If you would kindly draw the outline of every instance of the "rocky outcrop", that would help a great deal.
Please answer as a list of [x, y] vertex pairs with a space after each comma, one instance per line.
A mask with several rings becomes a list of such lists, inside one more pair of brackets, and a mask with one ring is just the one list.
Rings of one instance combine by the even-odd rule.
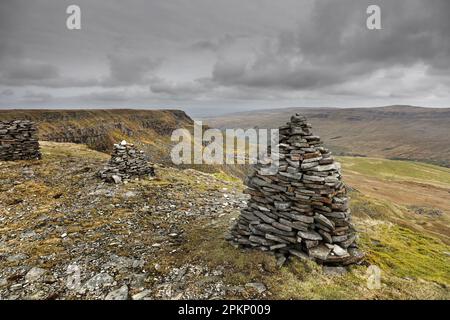
[[130, 144], [123, 140], [120, 144], [115, 144], [111, 158], [107, 165], [99, 172], [99, 177], [108, 182], [120, 183], [136, 177], [154, 176], [154, 169], [148, 163], [143, 152], [136, 150], [133, 144]]
[[310, 125], [303, 116], [297, 114], [292, 117], [290, 122], [279, 128], [280, 137], [279, 146], [279, 163], [278, 172], [267, 175], [267, 168], [260, 164], [255, 166], [253, 172], [247, 180], [247, 192], [251, 197], [247, 207], [243, 209], [236, 223], [232, 228], [229, 240], [239, 245], [278, 252], [284, 255], [292, 255], [313, 260], [325, 264], [340, 264], [344, 265], [357, 262], [362, 258], [362, 253], [357, 249], [355, 231], [350, 221], [350, 212], [346, 188], [341, 180], [340, 166], [322, 144], [320, 137], [312, 134]]
[[93, 149], [104, 152], [110, 150], [111, 146], [114, 142], [114, 141], [110, 134], [120, 127], [122, 134], [129, 137], [132, 136], [132, 130], [125, 130], [124, 126], [119, 124], [107, 124], [109, 125], [100, 124], [90, 127], [83, 127], [67, 126], [63, 128], [43, 134], [41, 139], [48, 141], [65, 142], [85, 144]]
[[37, 130], [33, 122], [26, 120], [14, 120], [10, 121], [0, 121], [0, 161], [21, 160], [41, 159], [41, 156], [37, 135]]

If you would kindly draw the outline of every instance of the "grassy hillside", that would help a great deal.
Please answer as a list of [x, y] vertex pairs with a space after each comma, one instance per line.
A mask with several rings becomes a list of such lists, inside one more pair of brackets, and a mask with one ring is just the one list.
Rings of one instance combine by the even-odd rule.
[[[6, 298], [58, 299], [63, 298], [102, 299], [109, 291], [127, 285], [131, 296], [145, 291], [149, 299], [251, 298], [270, 299], [450, 299], [450, 254], [448, 222], [449, 209], [448, 196], [450, 189], [448, 170], [433, 166], [408, 162], [346, 157], [341, 158], [345, 180], [351, 187], [351, 210], [360, 236], [359, 243], [367, 255], [364, 265], [350, 267], [345, 275], [330, 275], [317, 264], [295, 258], [279, 268], [275, 257], [266, 253], [236, 249], [224, 240], [224, 234], [238, 214], [245, 198], [241, 182], [223, 173], [209, 174], [190, 169], [157, 167], [155, 179], [134, 181], [124, 185], [107, 185], [96, 179], [95, 173], [108, 159], [107, 155], [76, 144], [43, 142], [43, 161], [0, 162], [0, 233], [0, 296]], [[76, 263], [81, 269], [81, 289], [67, 289], [67, 266]], [[53, 276], [42, 282], [26, 284], [24, 276], [31, 267], [41, 267]], [[89, 290], [84, 289], [92, 277], [100, 272], [110, 275], [115, 282], [106, 287]], [[381, 288], [368, 289], [368, 266], [372, 264], [381, 268]], [[440, 210], [438, 214], [412, 210], [413, 206]], [[266, 289], [258, 292], [251, 284], [256, 282], [262, 284]]]
[[[437, 237], [446, 243], [450, 245], [450, 204], [449, 200], [450, 188], [450, 169], [427, 164], [404, 161], [368, 158], [338, 157], [341, 162], [346, 183], [352, 187], [356, 196], [353, 205], [360, 205], [365, 208], [368, 216], [381, 217], [402, 226], [406, 226], [420, 232], [424, 232]], [[389, 215], [383, 212], [389, 210]]]
[[357, 173], [386, 180], [397, 181], [404, 181], [406, 180], [419, 183], [426, 183], [439, 186], [448, 186], [450, 183], [450, 168], [441, 167], [424, 163], [415, 162], [374, 158], [342, 157], [337, 157], [343, 164], [343, 168], [348, 172]]
[[417, 160], [450, 167], [450, 108], [425, 108], [405, 106], [392, 106], [377, 108], [292, 108], [256, 111], [231, 114], [204, 120], [209, 126], [221, 128], [247, 128], [251, 127], [268, 128], [275, 128], [285, 123], [293, 113], [299, 112], [307, 116], [314, 128], [314, 132], [318, 133], [335, 154], [346, 155], [357, 155], [395, 159]]

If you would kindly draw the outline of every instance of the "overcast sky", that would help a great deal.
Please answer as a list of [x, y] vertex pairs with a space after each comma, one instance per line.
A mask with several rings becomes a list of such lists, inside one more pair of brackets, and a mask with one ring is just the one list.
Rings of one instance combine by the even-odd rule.
[[[182, 108], [195, 116], [253, 109], [304, 106], [345, 107], [364, 107], [397, 104], [408, 104], [432, 107], [450, 107], [450, 1], [446, 0], [316, 0], [70, 0], [0, 0], [0, 108], [74, 108], [103, 107]], [[366, 25], [366, 8], [370, 3], [381, 6], [382, 30], [367, 30]], [[71, 3], [81, 6], [81, 30], [67, 30], [66, 25], [66, 9]]]

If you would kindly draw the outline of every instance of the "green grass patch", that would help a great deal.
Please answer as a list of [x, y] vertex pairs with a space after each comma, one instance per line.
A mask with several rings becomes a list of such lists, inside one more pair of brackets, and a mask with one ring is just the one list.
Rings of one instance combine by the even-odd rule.
[[395, 208], [389, 203], [380, 200], [374, 199], [364, 195], [360, 192], [354, 191], [349, 194], [351, 200], [350, 202], [350, 206], [353, 216], [363, 218], [367, 218], [367, 217], [379, 219], [390, 219], [394, 214]]
[[428, 183], [433, 182], [440, 184], [450, 185], [450, 169], [429, 164], [409, 161], [393, 160], [370, 158], [344, 157], [337, 157], [342, 164], [344, 176], [346, 170], [355, 172], [361, 174], [388, 180], [412, 180], [418, 182]]
[[297, 259], [292, 259], [292, 261], [281, 269], [269, 279], [269, 285], [274, 289], [275, 299], [329, 299], [333, 300], [338, 299], [362, 299], [365, 295], [364, 290], [367, 281], [364, 275], [364, 267], [353, 267], [352, 271], [342, 276], [329, 276], [323, 273], [321, 266], [311, 262], [304, 262]]
[[195, 260], [200, 260], [204, 262], [211, 268], [215, 268], [224, 265], [229, 272], [224, 273], [224, 277], [227, 282], [234, 285], [242, 285], [249, 282], [256, 281], [261, 281], [268, 275], [276, 270], [276, 261], [274, 256], [255, 250], [244, 250], [235, 248], [224, 239], [224, 231], [230, 226], [222, 224], [218, 225], [194, 226], [193, 230], [189, 230], [189, 238], [187, 242], [184, 246], [185, 258], [190, 261]]
[[239, 178], [229, 175], [222, 171], [214, 173], [213, 172], [213, 176], [217, 179], [228, 182], [235, 183], [240, 183], [241, 181]]
[[415, 279], [422, 279], [436, 282], [441, 284], [450, 285], [450, 258], [445, 252], [450, 252], [450, 247], [439, 240], [409, 229], [395, 225], [387, 224], [378, 224], [360, 234], [360, 243], [367, 256], [367, 260], [372, 264], [379, 266], [384, 272], [401, 277], [405, 277]]

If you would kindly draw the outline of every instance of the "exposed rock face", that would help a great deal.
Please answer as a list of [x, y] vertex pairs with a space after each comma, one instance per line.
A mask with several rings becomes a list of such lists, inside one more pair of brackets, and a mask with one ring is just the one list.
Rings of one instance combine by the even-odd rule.
[[143, 152], [136, 150], [133, 144], [130, 144], [123, 140], [120, 144], [114, 144], [113, 152], [110, 160], [108, 163], [99, 173], [100, 178], [108, 182], [113, 182], [117, 184], [126, 181], [130, 178], [148, 176], [154, 176], [154, 169], [148, 163]]
[[340, 164], [335, 162], [329, 151], [323, 147], [320, 138], [312, 134], [310, 125], [303, 116], [297, 114], [292, 117], [290, 122], [279, 128], [280, 137], [279, 150], [279, 168], [277, 174], [265, 175], [264, 165], [257, 164], [245, 183], [249, 186], [246, 191], [251, 197], [247, 207], [243, 209], [236, 223], [232, 228], [229, 240], [239, 245], [253, 247], [264, 251], [269, 250], [288, 255], [311, 259], [324, 264], [348, 264], [358, 262], [363, 256], [356, 246], [356, 235], [350, 221], [350, 211], [344, 183], [341, 181]]
[[33, 122], [26, 120], [14, 120], [10, 121], [0, 121], [0, 161], [21, 160], [41, 159], [41, 156], [37, 135], [37, 130]]
[[94, 126], [86, 127], [78, 127], [72, 124], [64, 125], [60, 129], [42, 134], [42, 139], [47, 141], [66, 142], [85, 144], [96, 150], [103, 151], [109, 151], [116, 140], [115, 141], [111, 135], [112, 132], [120, 132], [120, 134], [127, 137], [131, 137], [134, 135], [134, 131], [121, 122], [107, 123], [100, 123], [95, 124]]

